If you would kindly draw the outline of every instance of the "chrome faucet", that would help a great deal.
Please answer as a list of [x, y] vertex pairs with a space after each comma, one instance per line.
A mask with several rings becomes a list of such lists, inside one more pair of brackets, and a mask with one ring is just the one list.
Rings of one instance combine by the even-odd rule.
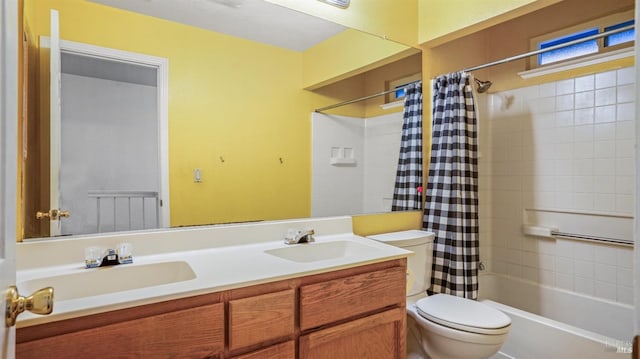
[[312, 229], [304, 230], [294, 230], [290, 229], [284, 239], [285, 244], [289, 244], [308, 243], [316, 241], [313, 236], [316, 232]]
[[87, 269], [92, 268], [133, 263], [132, 252], [132, 246], [128, 243], [122, 243], [118, 245], [117, 249], [97, 247], [89, 247], [85, 249], [85, 266]]

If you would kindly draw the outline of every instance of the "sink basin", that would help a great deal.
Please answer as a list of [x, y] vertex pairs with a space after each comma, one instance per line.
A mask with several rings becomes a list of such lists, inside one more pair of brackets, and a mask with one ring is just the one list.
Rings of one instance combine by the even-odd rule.
[[293, 245], [288, 247], [266, 250], [265, 253], [290, 261], [303, 263], [346, 258], [378, 252], [377, 248], [356, 242], [350, 241], [333, 241], [328, 242], [301, 244]]
[[27, 295], [41, 288], [50, 286], [54, 288], [54, 300], [67, 300], [147, 287], [173, 283], [195, 279], [196, 275], [188, 263], [183, 261], [174, 261], [172, 262], [164, 262], [142, 265], [133, 265], [129, 264], [93, 269], [81, 269], [77, 273], [34, 279], [18, 283], [19, 291]]

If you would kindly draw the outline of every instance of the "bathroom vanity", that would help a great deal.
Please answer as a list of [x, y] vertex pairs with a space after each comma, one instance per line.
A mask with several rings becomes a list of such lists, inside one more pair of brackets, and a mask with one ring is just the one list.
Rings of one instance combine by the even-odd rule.
[[[98, 356], [102, 357], [259, 358], [401, 358], [405, 356], [406, 300], [406, 257], [410, 252], [373, 242], [346, 232], [339, 234], [316, 222], [317, 243], [288, 246], [279, 241], [268, 240], [224, 247], [204, 248], [194, 251], [136, 257], [134, 249], [134, 264], [121, 266], [144, 266], [147, 259], [155, 261], [166, 256], [165, 260], [173, 260], [172, 256], [181, 256], [193, 270], [195, 278], [178, 282], [85, 297], [71, 296], [61, 292], [62, 301], [55, 303], [53, 316], [41, 317], [30, 314], [18, 321], [16, 354], [18, 358], [60, 358]], [[235, 266], [226, 261], [222, 277], [215, 264], [231, 256], [236, 251]], [[40, 269], [24, 270], [24, 283], [36, 280]], [[62, 265], [48, 271], [74, 271]], [[122, 268], [94, 269], [94, 271], [116, 271]], [[283, 233], [279, 224], [272, 234]], [[235, 238], [235, 243], [243, 243], [243, 238]], [[266, 238], [271, 237], [266, 226]], [[145, 246], [140, 240], [137, 246]]]

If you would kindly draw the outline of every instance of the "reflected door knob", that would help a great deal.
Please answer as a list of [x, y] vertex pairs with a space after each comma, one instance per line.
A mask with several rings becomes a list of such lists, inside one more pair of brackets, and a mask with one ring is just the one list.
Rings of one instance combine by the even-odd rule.
[[43, 288], [37, 291], [28, 297], [20, 296], [16, 286], [10, 286], [7, 292], [6, 300], [5, 321], [7, 327], [14, 326], [18, 315], [26, 310], [35, 314], [46, 315], [51, 313], [53, 309], [54, 293], [54, 289], [50, 287]]

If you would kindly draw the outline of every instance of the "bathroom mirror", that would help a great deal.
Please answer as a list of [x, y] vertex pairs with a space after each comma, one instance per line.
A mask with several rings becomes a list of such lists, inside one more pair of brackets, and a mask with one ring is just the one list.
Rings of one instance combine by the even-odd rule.
[[[144, 1], [94, 0], [78, 4], [33, 2], [26, 11], [25, 21], [29, 34], [26, 61], [29, 69], [39, 63], [39, 71], [29, 70], [26, 93], [29, 121], [24, 137], [23, 168], [24, 238], [46, 237], [49, 233], [49, 196], [49, 106], [45, 60], [49, 58], [48, 48], [35, 46], [41, 34], [49, 35], [45, 18], [51, 8], [58, 8], [62, 40], [71, 33], [74, 41], [168, 59], [168, 84], [167, 163], [161, 163], [162, 145], [155, 141], [160, 125], [154, 122], [157, 97], [156, 69], [130, 62], [114, 61], [62, 50], [62, 122], [72, 117], [75, 122], [61, 137], [63, 147], [73, 141], [80, 143], [65, 151], [90, 162], [94, 169], [80, 163], [61, 168], [61, 186], [72, 183], [67, 192], [84, 197], [88, 204], [71, 210], [70, 216], [82, 226], [60, 231], [62, 235], [255, 221], [359, 213], [363, 210], [338, 213], [315, 212], [312, 208], [312, 163], [312, 111], [317, 108], [385, 90], [389, 82], [420, 72], [419, 51], [403, 45], [407, 52], [364, 70], [352, 71], [342, 78], [330, 78], [317, 63], [327, 63], [335, 68], [341, 52], [327, 53], [319, 58], [309, 49], [329, 38], [342, 36], [360, 41], [364, 35], [379, 41], [391, 42], [260, 0], [193, 0], [179, 12], [169, 0]], [[372, 102], [356, 104], [337, 111], [341, 115], [362, 119], [390, 113], [379, 106], [386, 98], [380, 97]], [[147, 105], [146, 111], [136, 107], [119, 124], [109, 127], [121, 110], [139, 104]], [[110, 85], [109, 95], [100, 95], [86, 79]], [[163, 192], [158, 167], [167, 166], [168, 191]], [[123, 128], [128, 122], [139, 121], [151, 114], [150, 125]], [[159, 207], [170, 207], [170, 223], [161, 219]], [[127, 105], [108, 105], [107, 97], [132, 102]], [[316, 63], [314, 73], [300, 75], [309, 63]], [[296, 31], [281, 27], [290, 18]], [[346, 176], [350, 166], [333, 166]], [[99, 75], [85, 73], [97, 67], [101, 68]], [[354, 148], [350, 143], [342, 143], [339, 148]], [[325, 162], [332, 160], [330, 145]], [[111, 169], [112, 164], [123, 164], [118, 170]], [[47, 119], [44, 124], [33, 119]], [[334, 122], [340, 118], [329, 115]]]

